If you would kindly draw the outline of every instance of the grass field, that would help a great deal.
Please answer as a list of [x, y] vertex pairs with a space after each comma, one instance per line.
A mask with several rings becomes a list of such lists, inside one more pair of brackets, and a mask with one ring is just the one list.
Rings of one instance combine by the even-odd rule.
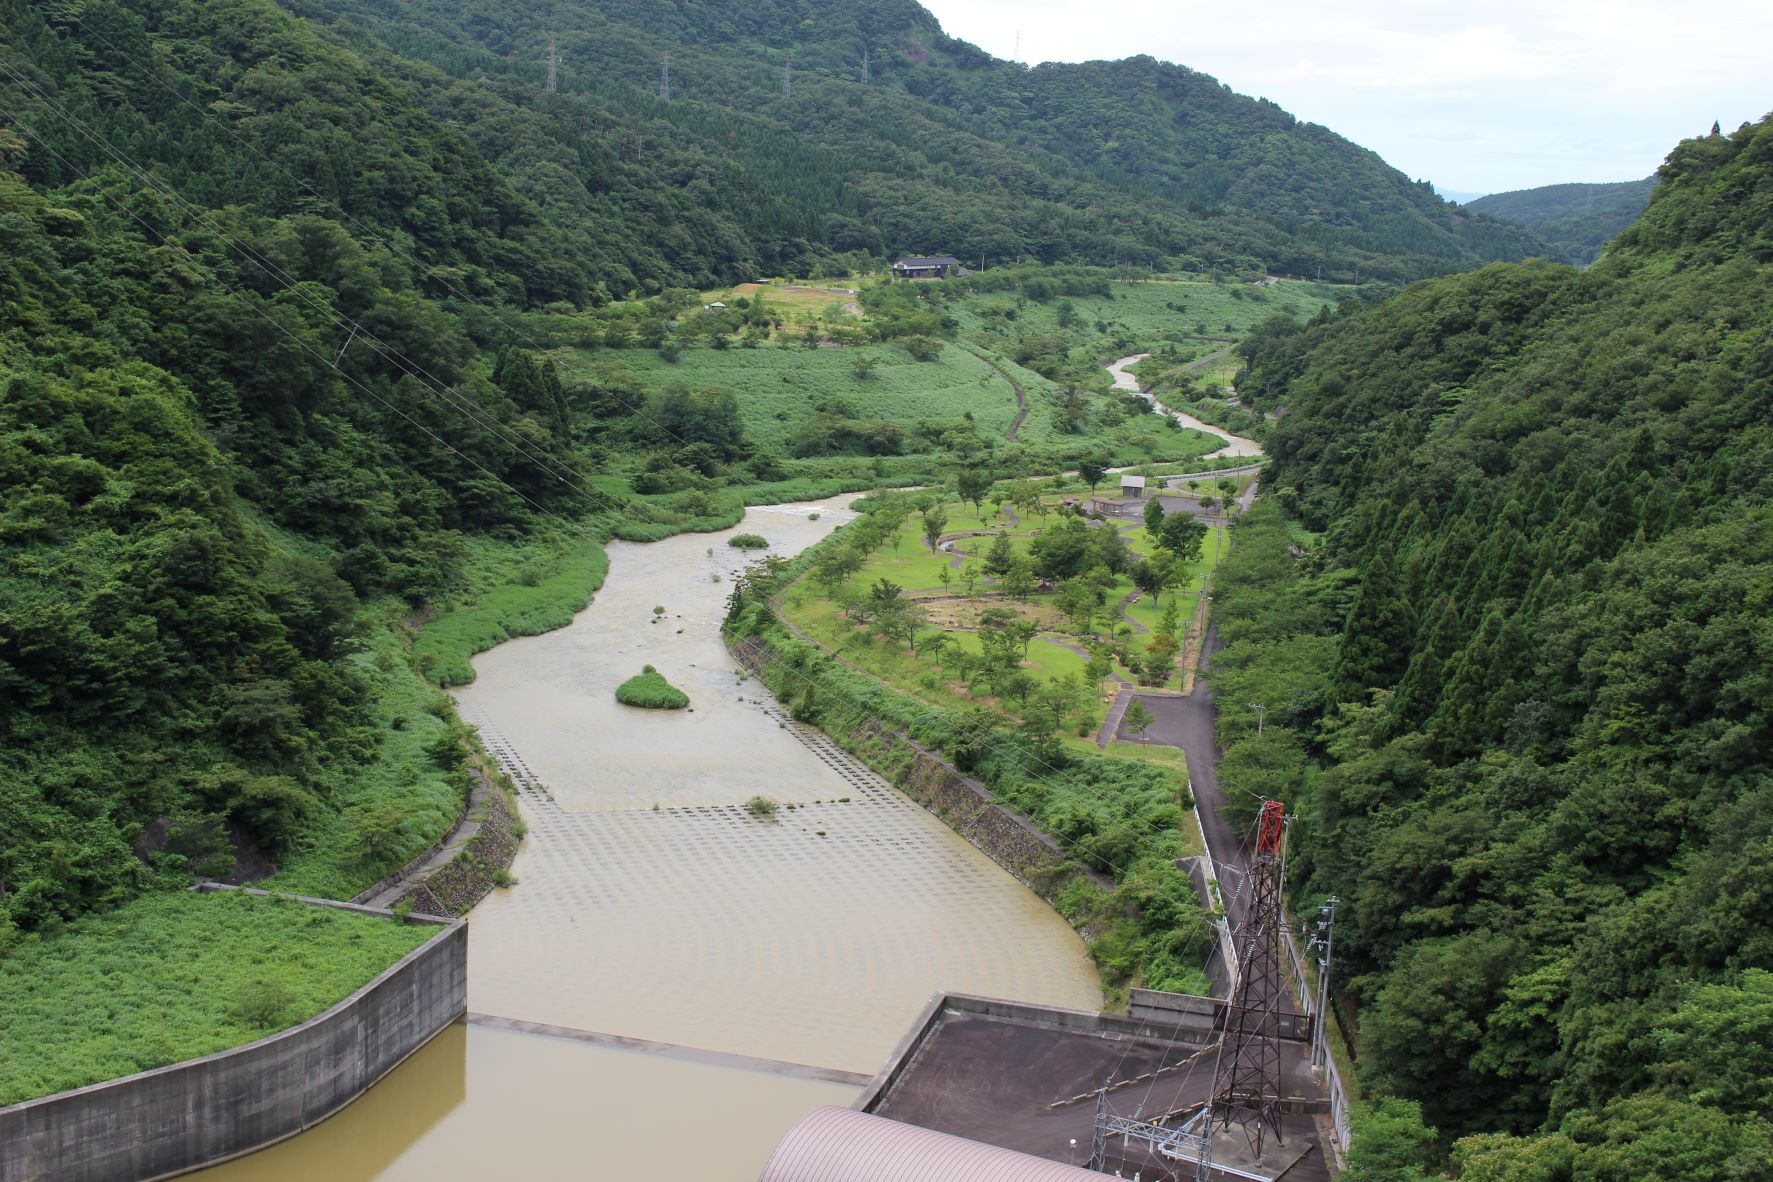
[[[1328, 285], [1288, 280], [1274, 285], [1216, 284], [1205, 281], [1158, 281], [1113, 284], [1112, 298], [1097, 296], [1060, 297], [1046, 303], [1027, 300], [1014, 293], [983, 293], [955, 307], [965, 331], [1006, 323], [991, 314], [1013, 309], [1016, 318], [1006, 325], [1016, 333], [1060, 333], [1060, 306], [1068, 303], [1077, 320], [1068, 331], [1094, 335], [1105, 341], [1126, 339], [1144, 351], [1162, 342], [1198, 337], [1222, 338], [1227, 344], [1275, 312], [1287, 312], [1304, 320], [1335, 299], [1338, 289]], [[1206, 342], [1203, 353], [1221, 345]]]
[[57, 934], [22, 939], [0, 962], [0, 1106], [239, 1046], [314, 1016], [340, 1001], [439, 931], [435, 928], [237, 892], [194, 894], [180, 891], [149, 895], [105, 913], [84, 917]]
[[[948, 345], [935, 362], [917, 362], [902, 348], [886, 345], [810, 349], [788, 345], [741, 349], [686, 348], [676, 363], [667, 362], [653, 350], [565, 351], [557, 355], [566, 375], [626, 372], [650, 390], [680, 381], [695, 389], [717, 386], [730, 390], [737, 400], [748, 441], [786, 453], [797, 432], [824, 406], [842, 405], [854, 418], [885, 420], [912, 427], [921, 421], [955, 422], [970, 412], [982, 437], [1005, 443], [1018, 409], [1013, 387], [980, 358], [964, 348]], [[876, 364], [867, 377], [857, 375], [857, 363], [867, 358]]]
[[862, 281], [834, 281], [817, 285], [743, 283], [731, 288], [701, 292], [704, 305], [718, 301], [730, 303], [740, 297], [754, 299], [761, 293], [767, 307], [784, 320], [786, 327], [821, 321], [834, 316], [860, 316], [854, 293]]

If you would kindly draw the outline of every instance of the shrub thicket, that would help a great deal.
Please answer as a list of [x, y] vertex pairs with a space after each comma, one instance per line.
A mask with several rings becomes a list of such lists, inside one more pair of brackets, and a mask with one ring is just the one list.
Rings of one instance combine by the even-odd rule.
[[651, 664], [644, 666], [642, 673], [622, 683], [616, 690], [616, 697], [619, 703], [629, 706], [652, 709], [682, 709], [689, 705], [688, 695], [672, 686]]

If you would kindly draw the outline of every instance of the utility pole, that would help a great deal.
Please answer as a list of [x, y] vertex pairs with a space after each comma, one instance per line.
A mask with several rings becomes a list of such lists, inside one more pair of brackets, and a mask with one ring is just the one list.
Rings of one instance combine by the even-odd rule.
[[659, 91], [659, 98], [666, 103], [671, 100], [669, 69], [669, 55], [667, 54], [662, 57], [661, 76]]
[[556, 92], [557, 86], [557, 76], [558, 56], [555, 38], [550, 38], [548, 50], [546, 92], [551, 94]]
[[1251, 703], [1249, 707], [1257, 712], [1258, 718], [1258, 737], [1262, 735], [1264, 713], [1266, 708], [1264, 704]]
[[1317, 993], [1313, 1056], [1313, 1068], [1322, 1067], [1328, 1057], [1328, 1043], [1327, 1026], [1329, 994], [1328, 987], [1333, 949], [1333, 938], [1336, 906], [1340, 900], [1332, 894], [1319, 909], [1320, 917], [1311, 945], [1321, 945], [1323, 952], [1318, 961], [1319, 977]]

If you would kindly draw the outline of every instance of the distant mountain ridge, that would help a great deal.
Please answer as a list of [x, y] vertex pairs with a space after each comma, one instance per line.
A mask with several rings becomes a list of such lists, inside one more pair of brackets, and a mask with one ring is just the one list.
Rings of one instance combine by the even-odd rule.
[[[702, 283], [801, 268], [831, 255], [941, 252], [988, 262], [1020, 259], [1268, 271], [1343, 281], [1402, 280], [1545, 252], [1536, 236], [1504, 221], [1465, 215], [1370, 152], [1267, 101], [1240, 96], [1207, 75], [1147, 58], [1023, 68], [946, 35], [923, 7], [903, 1], [771, 0], [742, 7], [690, 0], [660, 6], [624, 0], [514, 0], [283, 0], [283, 6], [407, 83], [436, 117], [457, 122], [524, 192], [544, 192], [564, 206], [620, 201], [631, 224], [651, 222], [658, 204], [692, 200], [716, 247], [659, 259], [638, 248], [624, 268], [642, 282], [675, 265]], [[545, 93], [547, 46], [558, 44], [558, 91]], [[671, 225], [654, 221], [652, 238], [671, 239]]]
[[1488, 195], [1465, 204], [1469, 210], [1522, 225], [1537, 232], [1553, 249], [1553, 259], [1580, 265], [1594, 261], [1606, 244], [1633, 222], [1648, 204], [1657, 181], [1654, 176], [1635, 181], [1591, 184], [1570, 183]]

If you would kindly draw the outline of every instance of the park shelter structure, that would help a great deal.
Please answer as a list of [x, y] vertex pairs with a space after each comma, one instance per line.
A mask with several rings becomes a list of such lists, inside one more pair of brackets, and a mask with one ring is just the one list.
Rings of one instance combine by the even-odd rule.
[[1146, 495], [1146, 479], [1143, 475], [1123, 474], [1121, 478], [1121, 497], [1126, 500], [1142, 500]]
[[896, 278], [922, 279], [933, 278], [942, 278], [952, 273], [965, 273], [960, 260], [950, 256], [905, 257], [893, 263], [892, 272]]

